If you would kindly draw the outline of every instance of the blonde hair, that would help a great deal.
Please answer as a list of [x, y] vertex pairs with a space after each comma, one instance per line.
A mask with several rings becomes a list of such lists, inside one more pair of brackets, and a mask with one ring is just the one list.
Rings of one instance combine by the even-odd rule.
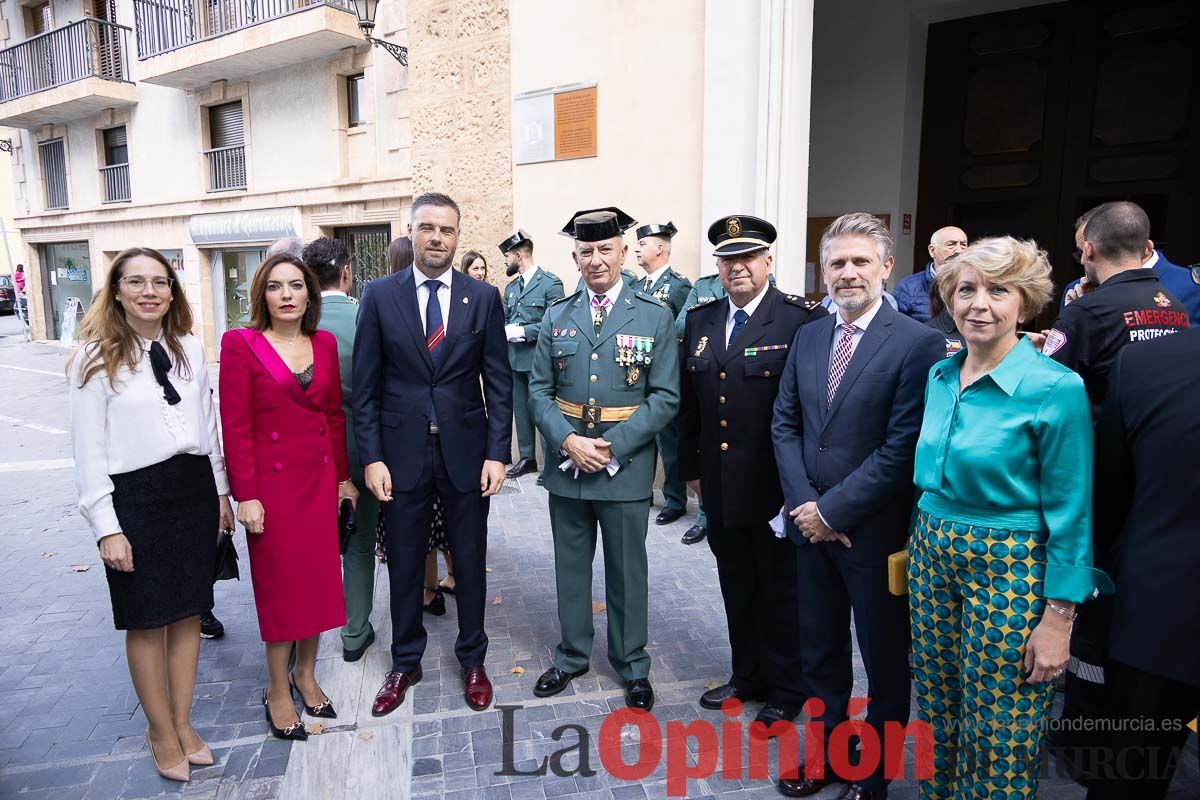
[[962, 271], [970, 266], [991, 283], [1015, 286], [1021, 296], [1021, 320], [1025, 321], [1034, 318], [1052, 298], [1053, 285], [1047, 253], [1032, 240], [1019, 240], [1009, 236], [982, 238], [971, 244], [963, 253], [943, 263], [936, 272], [936, 284], [938, 293], [947, 309], [953, 308], [952, 297]]
[[880, 218], [865, 212], [853, 212], [838, 217], [824, 230], [819, 243], [819, 257], [822, 268], [828, 263], [830, 246], [833, 240], [844, 237], [855, 236], [869, 237], [875, 245], [881, 266], [892, 256], [893, 242], [888, 226]]
[[98, 372], [104, 371], [111, 388], [116, 389], [116, 377], [123, 367], [135, 372], [142, 359], [142, 347], [138, 334], [129, 326], [124, 308], [115, 298], [125, 264], [137, 257], [147, 257], [159, 263], [171, 280], [171, 301], [161, 324], [166, 347], [179, 375], [191, 379], [191, 369], [180, 338], [192, 332], [193, 318], [180, 281], [167, 259], [155, 249], [134, 247], [127, 249], [118, 254], [108, 271], [103, 288], [93, 297], [91, 304], [80, 323], [79, 334], [82, 342], [67, 362], [66, 369], [69, 376], [77, 359], [84, 358], [79, 370], [81, 388]]

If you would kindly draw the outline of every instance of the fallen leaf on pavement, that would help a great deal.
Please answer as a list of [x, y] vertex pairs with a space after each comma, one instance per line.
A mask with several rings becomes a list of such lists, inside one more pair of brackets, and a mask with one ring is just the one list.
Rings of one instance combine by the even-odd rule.
[[70, 570], [77, 573], [89, 571], [91, 565], [83, 565], [78, 564], [70, 566]]
[[498, 605], [502, 604], [502, 598], [499, 596], [497, 596], [493, 598], [492, 605]]
[[519, 675], [524, 674], [525, 670], [522, 666], [514, 666], [510, 673]]
[[319, 722], [307, 724], [305, 730], [310, 735], [319, 735], [323, 733], [324, 729], [324, 724]]
[[489, 567], [485, 567], [485, 572], [488, 573], [492, 573], [493, 571], [493, 569]]
[[705, 684], [705, 688], [709, 690], [717, 688], [723, 685], [720, 681], [714, 681], [707, 684]]
[[364, 741], [368, 741], [372, 740], [374, 735], [371, 731], [363, 731], [358, 734], [359, 739]]
[[606, 610], [606, 602], [601, 602], [593, 601], [592, 604], [593, 613], [599, 613]]
[[46, 559], [57, 555], [57, 552], [44, 552], [40, 554], [41, 559]]

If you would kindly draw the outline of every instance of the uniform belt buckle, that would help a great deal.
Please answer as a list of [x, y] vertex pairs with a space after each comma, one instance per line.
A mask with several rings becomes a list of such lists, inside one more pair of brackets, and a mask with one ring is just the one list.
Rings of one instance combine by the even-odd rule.
[[582, 418], [584, 422], [593, 423], [599, 423], [601, 420], [601, 408], [596, 406], [589, 405], [582, 407]]

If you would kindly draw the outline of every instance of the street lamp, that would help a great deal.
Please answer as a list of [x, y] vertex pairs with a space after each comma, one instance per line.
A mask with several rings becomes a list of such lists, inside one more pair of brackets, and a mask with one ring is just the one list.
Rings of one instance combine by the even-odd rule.
[[402, 66], [408, 66], [407, 56], [408, 52], [406, 47], [398, 45], [371, 36], [375, 23], [375, 18], [380, 0], [352, 0], [359, 27], [366, 41], [376, 46], [380, 46], [387, 50]]

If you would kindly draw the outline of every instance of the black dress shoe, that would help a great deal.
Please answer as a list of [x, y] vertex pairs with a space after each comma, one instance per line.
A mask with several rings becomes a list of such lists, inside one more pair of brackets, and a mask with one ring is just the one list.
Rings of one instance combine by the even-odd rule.
[[654, 704], [654, 692], [648, 679], [643, 678], [627, 681], [625, 694], [628, 707], [650, 711]]
[[726, 699], [733, 698], [743, 702], [763, 700], [764, 696], [739, 690], [731, 683], [727, 683], [704, 692], [700, 697], [699, 704], [704, 708], [712, 710], [719, 710]]
[[750, 725], [750, 734], [759, 738], [768, 738], [774, 735], [770, 730], [770, 726], [778, 722], [792, 722], [798, 714], [798, 709], [794, 707], [766, 704], [757, 714], [753, 722], [760, 723], [762, 726]]
[[225, 634], [225, 630], [223, 625], [220, 620], [210, 611], [200, 613], [201, 638], [210, 639], [217, 639], [222, 638]]
[[565, 672], [556, 667], [552, 667], [540, 676], [534, 688], [534, 694], [538, 697], [550, 697], [562, 692], [572, 680], [585, 674], [589, 671], [588, 666], [576, 672]]
[[830, 784], [841, 781], [826, 768], [826, 776], [822, 778], [806, 778], [804, 772], [804, 765], [800, 764], [797, 771], [798, 778], [782, 778], [778, 781], [777, 788], [780, 794], [789, 797], [807, 797], [817, 793]]
[[544, 472], [539, 474], [535, 484], [538, 486], [544, 486]]
[[837, 800], [886, 800], [887, 794], [887, 788], [876, 791], [868, 790], [858, 784], [850, 784], [844, 788], [837, 798]]
[[686, 545], [690, 545], [698, 543], [705, 538], [707, 532], [705, 527], [697, 525], [692, 525], [682, 537], [681, 542]]
[[355, 662], [361, 659], [368, 648], [375, 642], [376, 637], [372, 626], [369, 630], [368, 636], [363, 645], [358, 648], [349, 649], [343, 648], [343, 658], [345, 662]]
[[428, 591], [434, 592], [434, 598], [429, 603], [424, 605], [424, 612], [436, 616], [442, 616], [446, 614], [446, 603], [443, 593], [435, 587], [426, 587]]
[[510, 479], [514, 479], [526, 474], [537, 472], [538, 468], [536, 460], [532, 459], [522, 458], [510, 467], [506, 472], [506, 477]]
[[303, 725], [299, 720], [285, 728], [280, 728], [276, 726], [272, 719], [267, 699], [267, 692], [264, 688], [262, 696], [262, 702], [266, 716], [272, 735], [279, 739], [303, 741], [307, 740], [308, 736], [307, 732]]
[[304, 698], [303, 693], [299, 690], [294, 681], [294, 676], [289, 675], [289, 685], [292, 692], [299, 695], [306, 712], [313, 717], [333, 719], [337, 718], [337, 714], [331, 702], [328, 698], [314, 706], [308, 705]]
[[667, 525], [683, 517], [686, 510], [670, 507], [666, 507], [656, 516], [656, 525]]

